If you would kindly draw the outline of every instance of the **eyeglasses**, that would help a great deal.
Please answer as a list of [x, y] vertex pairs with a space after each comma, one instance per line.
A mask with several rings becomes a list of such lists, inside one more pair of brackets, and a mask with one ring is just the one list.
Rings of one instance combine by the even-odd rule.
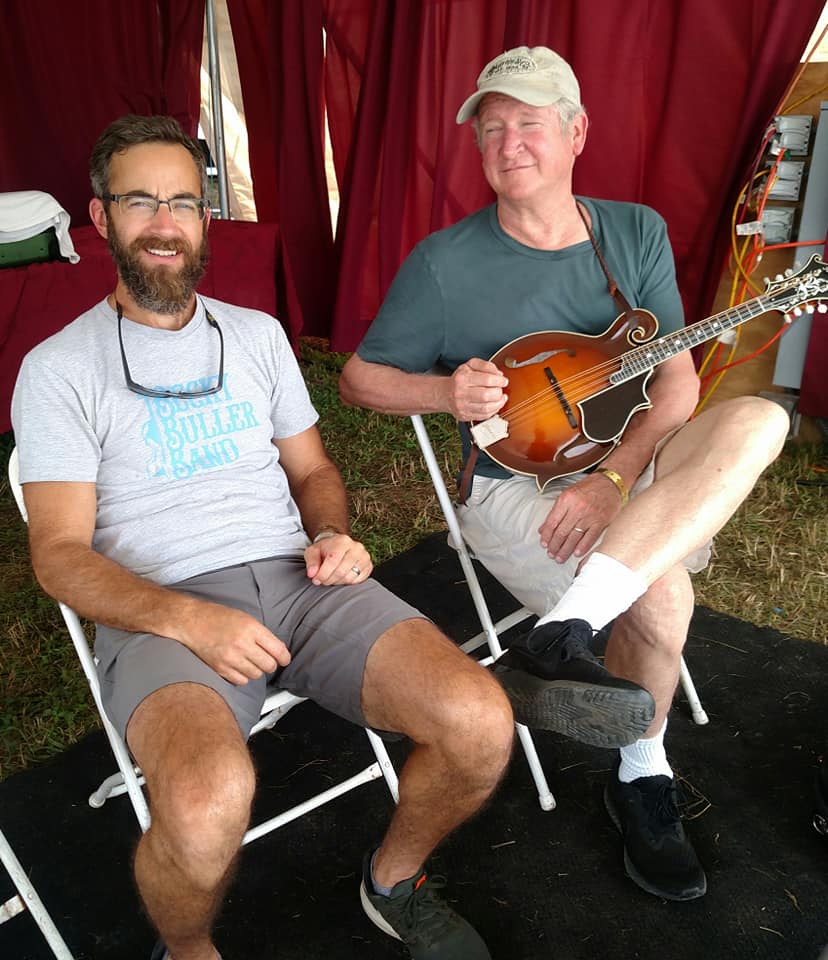
[[102, 199], [112, 201], [117, 203], [122, 214], [135, 220], [148, 221], [155, 217], [161, 204], [166, 204], [174, 220], [179, 223], [192, 223], [204, 219], [207, 201], [201, 198], [187, 197], [178, 197], [167, 199], [162, 199], [144, 194], [106, 194]]
[[216, 386], [207, 389], [191, 391], [172, 391], [145, 387], [132, 380], [126, 357], [122, 333], [122, 327], [123, 313], [121, 304], [116, 301], [116, 310], [118, 322], [118, 332], [122, 362], [127, 387], [131, 392], [150, 398], [192, 399], [216, 394], [223, 389], [224, 357], [224, 344], [222, 332], [217, 322], [205, 306], [205, 313], [207, 321], [217, 332], [220, 340], [220, 355], [218, 376]]

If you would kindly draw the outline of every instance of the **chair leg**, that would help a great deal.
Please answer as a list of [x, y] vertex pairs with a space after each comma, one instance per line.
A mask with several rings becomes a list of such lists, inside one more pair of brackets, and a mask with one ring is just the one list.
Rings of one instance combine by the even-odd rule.
[[680, 666], [680, 676], [682, 687], [689, 704], [694, 722], [698, 725], [704, 725], [708, 723], [709, 719], [701, 703], [689, 670], [682, 655]]
[[28, 908], [57, 960], [73, 960], [73, 956], [50, 917], [38, 894], [1, 830], [0, 833], [0, 860], [7, 871], [20, 895], [0, 906], [0, 923]]
[[[91, 807], [95, 809], [100, 809], [108, 799], [123, 795], [128, 792], [122, 773], [118, 772], [106, 778], [88, 798], [88, 802]], [[136, 766], [135, 770], [138, 784], [143, 785], [145, 781], [138, 768]]]
[[524, 725], [516, 723], [515, 727], [535, 784], [541, 809], [545, 811], [555, 810], [556, 801], [549, 787], [529, 729]]
[[388, 754], [384, 743], [380, 737], [372, 730], [366, 728], [366, 733], [373, 749], [381, 771], [395, 804], [399, 802], [399, 782], [394, 767]]

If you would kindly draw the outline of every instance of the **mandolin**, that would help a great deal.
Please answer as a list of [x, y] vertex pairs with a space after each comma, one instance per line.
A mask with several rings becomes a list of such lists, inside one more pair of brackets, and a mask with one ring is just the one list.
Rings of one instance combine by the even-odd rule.
[[764, 294], [682, 329], [654, 340], [659, 325], [653, 313], [639, 309], [619, 316], [602, 335], [547, 331], [522, 336], [505, 345], [490, 359], [509, 380], [507, 404], [494, 417], [469, 425], [475, 443], [495, 461], [514, 473], [534, 476], [541, 491], [550, 480], [588, 469], [602, 461], [617, 445], [633, 413], [651, 406], [645, 387], [656, 365], [769, 311], [823, 313], [828, 312], [828, 264], [815, 255], [797, 272], [768, 283]]

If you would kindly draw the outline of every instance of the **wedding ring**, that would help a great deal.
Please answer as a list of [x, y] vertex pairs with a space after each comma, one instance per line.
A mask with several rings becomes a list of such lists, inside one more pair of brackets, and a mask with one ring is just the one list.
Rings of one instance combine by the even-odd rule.
[[357, 576], [361, 575], [361, 570], [360, 568], [356, 566], [351, 566], [351, 571]]
[[585, 532], [585, 530], [576, 526], [573, 528], [575, 532], [581, 533]]

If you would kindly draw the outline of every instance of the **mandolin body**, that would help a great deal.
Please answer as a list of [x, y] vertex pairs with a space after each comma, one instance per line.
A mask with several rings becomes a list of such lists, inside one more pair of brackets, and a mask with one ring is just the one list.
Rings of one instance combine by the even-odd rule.
[[508, 423], [508, 436], [486, 446], [486, 454], [512, 472], [534, 476], [541, 491], [550, 480], [582, 471], [599, 464], [615, 447], [634, 412], [651, 406], [645, 389], [652, 369], [614, 386], [609, 377], [621, 370], [621, 356], [629, 349], [654, 337], [657, 328], [655, 317], [645, 311], [634, 311], [632, 325], [626, 316], [619, 317], [603, 334], [596, 336], [564, 332], [541, 332], [521, 337], [503, 347], [490, 359], [508, 379], [507, 402], [498, 415]]

